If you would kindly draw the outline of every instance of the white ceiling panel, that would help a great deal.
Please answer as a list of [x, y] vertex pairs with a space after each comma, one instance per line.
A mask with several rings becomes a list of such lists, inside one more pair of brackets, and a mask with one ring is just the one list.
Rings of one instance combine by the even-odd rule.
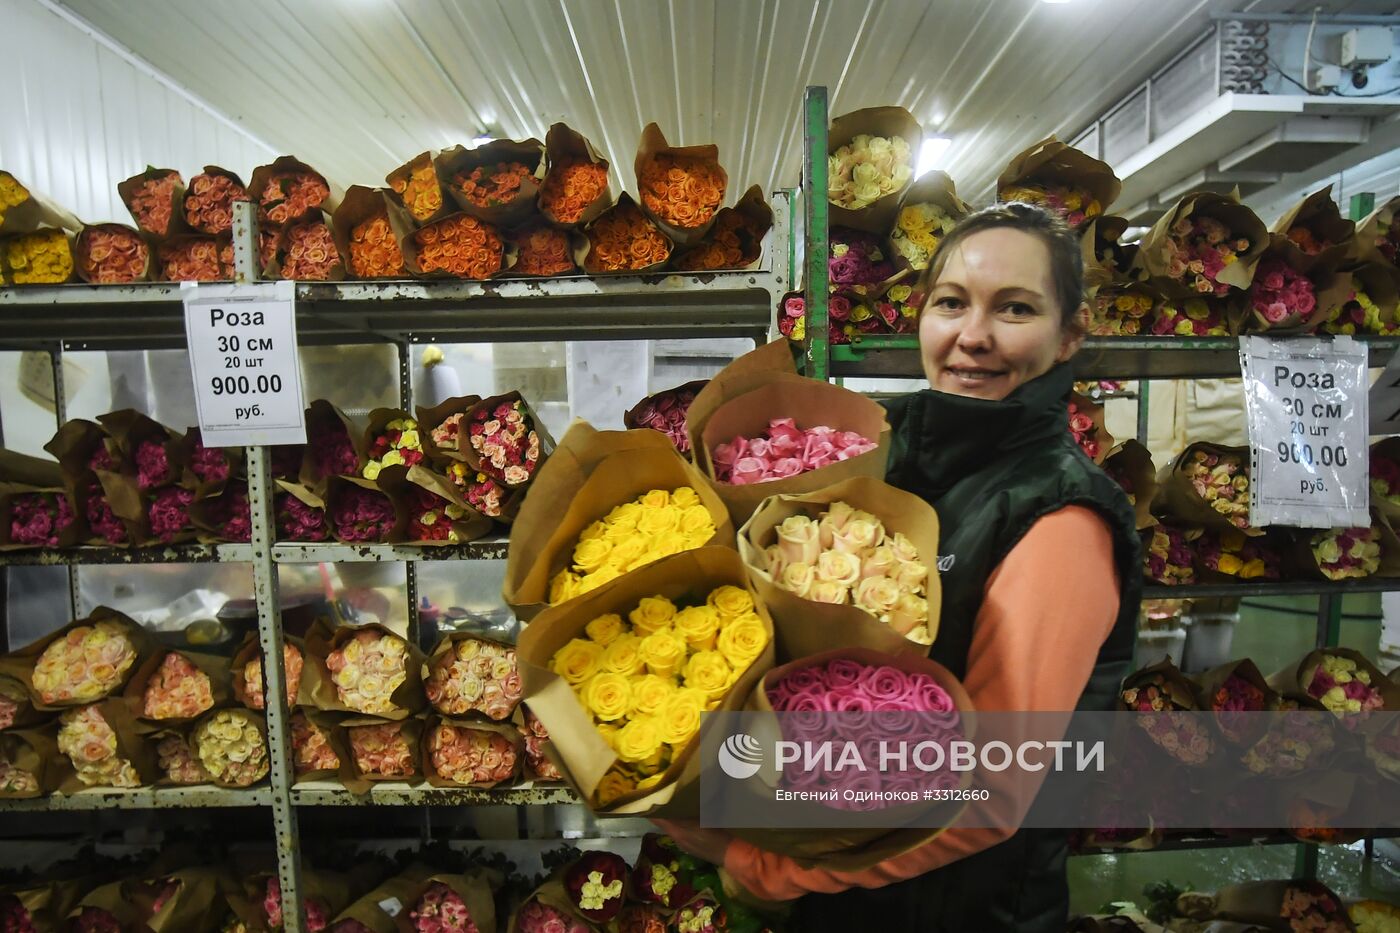
[[[966, 196], [982, 197], [1009, 156], [1047, 133], [1075, 133], [1206, 28], [1208, 11], [1234, 5], [1221, 0], [1078, 0], [1054, 5], [1032, 0], [276, 0], [178, 0], [60, 0], [65, 6], [264, 141], [311, 163], [341, 184], [378, 184], [394, 166], [419, 152], [467, 142], [490, 124], [511, 137], [542, 136], [550, 124], [561, 119], [588, 136], [613, 164], [617, 183], [632, 188], [632, 159], [642, 126], [654, 119], [673, 144], [717, 143], [731, 182], [731, 200], [752, 182], [769, 189], [797, 184], [800, 166], [802, 91], [810, 83], [830, 88], [832, 114], [880, 104], [904, 104], [930, 130], [951, 135], [948, 170]], [[1287, 2], [1264, 2], [1254, 8], [1282, 9]]]

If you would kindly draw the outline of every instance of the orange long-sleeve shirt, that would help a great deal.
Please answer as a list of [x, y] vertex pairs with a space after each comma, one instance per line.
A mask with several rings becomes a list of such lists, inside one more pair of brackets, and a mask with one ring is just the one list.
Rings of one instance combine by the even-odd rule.
[[[977, 711], [1072, 711], [1086, 685], [1099, 650], [1111, 630], [1119, 610], [1120, 595], [1109, 527], [1093, 510], [1071, 505], [1038, 519], [987, 579], [983, 604], [975, 620], [964, 685]], [[767, 852], [737, 838], [726, 847], [724, 869], [758, 897], [772, 901], [793, 899], [809, 892], [834, 893], [854, 887], [876, 888], [914, 877], [996, 845], [1013, 835], [1013, 828], [951, 828], [924, 845], [857, 873], [803, 868], [786, 856]]]

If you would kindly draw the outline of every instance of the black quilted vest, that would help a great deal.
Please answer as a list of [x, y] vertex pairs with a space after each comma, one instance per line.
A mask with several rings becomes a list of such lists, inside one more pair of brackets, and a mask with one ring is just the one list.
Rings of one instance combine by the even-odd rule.
[[[888, 482], [923, 497], [936, 508], [940, 521], [941, 618], [931, 656], [960, 677], [964, 676], [975, 620], [989, 575], [1038, 518], [1070, 504], [1095, 509], [1111, 528], [1121, 593], [1120, 611], [1077, 708], [1111, 710], [1118, 683], [1130, 665], [1141, 590], [1140, 545], [1132, 509], [1123, 492], [1080, 451], [1068, 431], [1066, 401], [1073, 384], [1070, 366], [1061, 364], [996, 402], [924, 390], [886, 403], [894, 435]], [[875, 926], [891, 931], [937, 931], [941, 933], [996, 933], [1000, 931], [1061, 932], [1067, 927], [1066, 831], [1024, 829], [997, 846], [924, 875], [878, 889], [855, 889], [835, 895], [809, 895], [798, 901], [796, 929], [847, 931]]]

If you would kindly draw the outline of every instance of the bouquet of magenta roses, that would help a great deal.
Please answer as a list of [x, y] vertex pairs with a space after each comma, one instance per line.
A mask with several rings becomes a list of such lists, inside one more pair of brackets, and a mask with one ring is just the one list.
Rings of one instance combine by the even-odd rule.
[[0, 549], [39, 547], [52, 548], [77, 544], [83, 537], [83, 526], [77, 519], [73, 498], [65, 487], [64, 472], [60, 463], [0, 449]]
[[666, 435], [681, 454], [688, 454], [691, 449], [686, 424], [686, 413], [696, 397], [709, 380], [696, 380], [650, 395], [624, 414], [623, 423], [626, 428], [650, 428]]
[[1168, 657], [1159, 662], [1134, 672], [1124, 679], [1119, 695], [1119, 708], [1141, 714], [1135, 722], [1162, 751], [1176, 761], [1192, 766], [1199, 766], [1207, 762], [1217, 752], [1217, 742], [1200, 717], [1193, 714], [1200, 710], [1193, 685]]
[[1223, 297], [1234, 291], [1245, 291], [1252, 282], [1256, 265], [1269, 244], [1269, 234], [1263, 222], [1234, 196], [1197, 191], [1186, 196], [1160, 219], [1143, 239], [1133, 266], [1176, 294]]

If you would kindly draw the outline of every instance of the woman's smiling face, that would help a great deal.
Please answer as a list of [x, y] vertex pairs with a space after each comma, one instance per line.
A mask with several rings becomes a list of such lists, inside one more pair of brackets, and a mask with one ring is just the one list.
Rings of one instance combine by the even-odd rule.
[[1020, 385], [1047, 372], [1054, 364], [1070, 358], [1082, 341], [1082, 330], [1065, 326], [1064, 313], [1058, 306], [1049, 249], [1041, 239], [1030, 233], [1006, 227], [977, 231], [954, 245], [930, 291], [921, 316], [919, 333], [922, 363], [931, 388], [952, 394], [995, 400], [1003, 399]]

